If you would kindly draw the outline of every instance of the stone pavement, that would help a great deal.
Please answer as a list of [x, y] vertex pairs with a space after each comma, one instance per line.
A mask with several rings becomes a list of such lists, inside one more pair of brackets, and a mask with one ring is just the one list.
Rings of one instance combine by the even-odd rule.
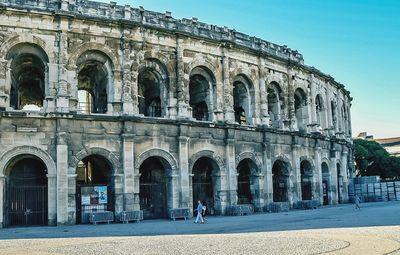
[[342, 205], [326, 207], [321, 209], [304, 211], [291, 211], [286, 213], [270, 214], [258, 214], [250, 216], [232, 217], [209, 217], [208, 224], [195, 224], [191, 221], [149, 220], [141, 223], [100, 225], [86, 225], [51, 227], [12, 228], [0, 230], [0, 254], [163, 254], [245, 254], [318, 254], [329, 252], [336, 254], [400, 254], [400, 202], [362, 203], [362, 210], [356, 211], [353, 205]]

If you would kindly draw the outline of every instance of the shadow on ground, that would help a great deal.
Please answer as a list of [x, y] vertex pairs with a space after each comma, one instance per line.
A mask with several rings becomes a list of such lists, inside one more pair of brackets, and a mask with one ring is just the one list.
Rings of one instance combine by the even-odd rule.
[[373, 226], [393, 226], [400, 225], [400, 201], [389, 202], [363, 203], [361, 210], [356, 210], [352, 204], [323, 207], [315, 210], [293, 211], [285, 213], [266, 213], [235, 217], [223, 216], [208, 217], [208, 222], [205, 224], [194, 224], [193, 219], [172, 221], [167, 219], [159, 220], [146, 220], [140, 223], [120, 224], [121, 223], [109, 224], [64, 226], [50, 227], [36, 227], [10, 228], [0, 229], [0, 239], [4, 240], [9, 239], [63, 238], [90, 237], [133, 236], [174, 235], [203, 234], [214, 234], [241, 233], [262, 232], [295, 230], [341, 228], [370, 227]]

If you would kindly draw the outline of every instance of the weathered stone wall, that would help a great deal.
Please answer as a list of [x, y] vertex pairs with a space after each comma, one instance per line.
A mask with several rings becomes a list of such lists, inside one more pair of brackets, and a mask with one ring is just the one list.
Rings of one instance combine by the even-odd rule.
[[[202, 157], [209, 158], [217, 167], [215, 191], [219, 199], [215, 206], [223, 214], [228, 206], [237, 202], [237, 166], [243, 160], [249, 160], [254, 165], [252, 175], [253, 204], [258, 211], [273, 202], [273, 179], [272, 168], [277, 159], [288, 164], [289, 188], [288, 201], [292, 205], [302, 200], [300, 164], [304, 159], [312, 165], [312, 198], [322, 203], [322, 174], [321, 165], [324, 161], [329, 166], [329, 203], [347, 202], [347, 181], [352, 175], [351, 121], [349, 112], [351, 100], [348, 91], [331, 77], [313, 68], [304, 65], [302, 55], [293, 50], [227, 29], [209, 25], [194, 20], [176, 20], [167, 15], [124, 6], [91, 2], [59, 1], [24, 1], [23, 5], [12, 1], [0, 1], [0, 117], [0, 225], [4, 218], [4, 195], [10, 162], [20, 155], [30, 154], [42, 160], [48, 169], [49, 224], [74, 224], [76, 216], [76, 170], [78, 162], [90, 155], [99, 155], [107, 159], [112, 167], [116, 210], [139, 210], [139, 169], [144, 160], [153, 156], [161, 158], [167, 167], [167, 208], [184, 207], [192, 208], [192, 169], [196, 160]], [[47, 57], [44, 85], [44, 101], [39, 112], [31, 112], [13, 108], [10, 103], [13, 82], [11, 64], [15, 56], [10, 53], [16, 46], [31, 45], [44, 51]], [[108, 76], [106, 114], [79, 114], [78, 84], [82, 61], [99, 61], [106, 61], [105, 70]], [[138, 77], [147, 68], [157, 73], [163, 88], [161, 97], [162, 119], [139, 115], [139, 100]], [[207, 71], [211, 78], [209, 106], [212, 111], [210, 121], [196, 121], [192, 116], [189, 89], [192, 71], [196, 68]], [[234, 84], [238, 80], [248, 87], [245, 125], [236, 124], [234, 104]], [[279, 112], [274, 118], [268, 103], [271, 84], [279, 86]], [[305, 94], [301, 112], [296, 115], [295, 92], [299, 87]], [[322, 106], [317, 110], [317, 94], [321, 98]], [[336, 172], [339, 163], [341, 172]], [[28, 50], [26, 54], [37, 54]]]

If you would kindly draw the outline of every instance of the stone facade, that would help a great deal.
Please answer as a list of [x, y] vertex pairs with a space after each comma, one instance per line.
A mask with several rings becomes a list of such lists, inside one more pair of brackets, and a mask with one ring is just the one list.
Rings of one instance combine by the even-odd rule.
[[[316, 200], [320, 203], [334, 204], [348, 201], [347, 182], [353, 176], [350, 107], [352, 100], [348, 91], [330, 76], [304, 64], [302, 55], [296, 51], [227, 28], [204, 24], [195, 19], [175, 20], [169, 12], [163, 14], [132, 7], [76, 0], [47, 1], [43, 0], [0, 0], [0, 226], [13, 225], [6, 219], [11, 206], [7, 203], [11, 174], [21, 160], [33, 158], [43, 163], [46, 169], [48, 196], [47, 209], [48, 224], [75, 224], [77, 220], [77, 190], [79, 179], [79, 163], [96, 165], [100, 160], [104, 163], [99, 169], [110, 169], [104, 182], [111, 187], [110, 195], [114, 212], [140, 209], [142, 201], [141, 184], [146, 177], [146, 166], [163, 169], [165, 186], [165, 210], [180, 207], [192, 207], [197, 191], [193, 192], [194, 186], [201, 188], [203, 181], [197, 181], [197, 172], [210, 167], [210, 173], [207, 178], [212, 188], [212, 213], [225, 214], [227, 206], [248, 201], [260, 212], [275, 202], [287, 202], [292, 209], [301, 200]], [[251, 192], [239, 191], [238, 183]], [[326, 185], [326, 202], [323, 195], [323, 181]], [[239, 170], [243, 168], [249, 173], [242, 176]]]

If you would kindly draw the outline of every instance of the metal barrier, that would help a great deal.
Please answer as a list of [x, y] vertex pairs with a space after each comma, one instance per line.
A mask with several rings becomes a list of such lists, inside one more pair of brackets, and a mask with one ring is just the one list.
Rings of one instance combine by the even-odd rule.
[[90, 223], [96, 224], [99, 222], [107, 222], [108, 224], [113, 221], [114, 221], [114, 216], [113, 212], [109, 211], [104, 211], [102, 212], [91, 212], [89, 218]]
[[266, 204], [265, 211], [270, 212], [276, 212], [274, 213], [281, 212], [286, 212], [290, 210], [289, 202], [274, 202], [267, 205]]
[[129, 223], [129, 221], [134, 221], [139, 222], [143, 220], [143, 211], [141, 210], [137, 211], [122, 211], [119, 215], [119, 221], [123, 223]]
[[227, 207], [227, 215], [236, 216], [250, 215], [254, 213], [254, 209], [253, 205], [249, 204], [241, 204], [237, 205], [232, 205]]
[[185, 221], [188, 218], [190, 218], [190, 212], [189, 208], [173, 208], [171, 209], [170, 210], [170, 218], [174, 220], [174, 222], [176, 218], [184, 218]]

